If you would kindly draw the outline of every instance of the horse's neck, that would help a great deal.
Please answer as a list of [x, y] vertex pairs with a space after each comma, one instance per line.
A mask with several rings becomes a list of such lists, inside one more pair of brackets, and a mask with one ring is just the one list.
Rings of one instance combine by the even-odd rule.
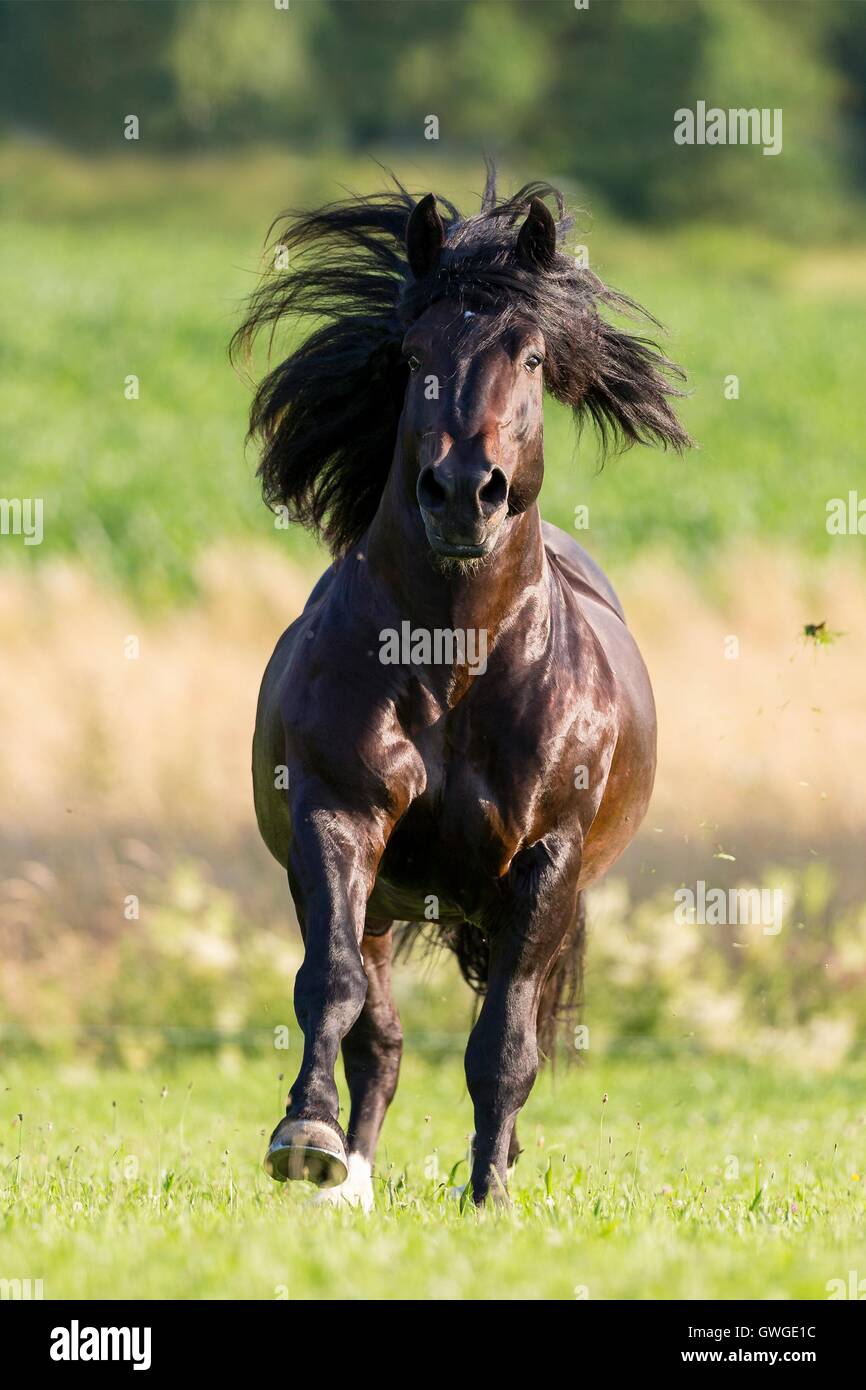
[[417, 505], [394, 485], [393, 470], [365, 544], [370, 577], [385, 590], [399, 615], [417, 627], [485, 631], [491, 645], [501, 630], [519, 624], [524, 614], [526, 627], [546, 628], [550, 620], [550, 593], [547, 564], [537, 504], [506, 522], [507, 532], [493, 553], [473, 571], [443, 573], [434, 565]]

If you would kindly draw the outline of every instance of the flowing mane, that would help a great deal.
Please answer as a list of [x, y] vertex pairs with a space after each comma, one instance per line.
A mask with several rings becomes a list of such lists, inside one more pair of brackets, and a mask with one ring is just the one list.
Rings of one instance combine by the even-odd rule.
[[511, 197], [498, 202], [494, 169], [490, 165], [479, 213], [465, 218], [447, 199], [437, 198], [447, 235], [440, 263], [430, 275], [414, 278], [405, 250], [406, 225], [417, 202], [396, 179], [392, 191], [335, 202], [311, 213], [283, 215], [271, 228], [273, 249], [282, 248], [289, 270], [271, 270], [249, 300], [246, 318], [231, 340], [232, 358], [248, 355], [258, 332], [268, 327], [271, 341], [279, 321], [307, 318], [313, 329], [260, 383], [250, 411], [250, 435], [262, 443], [260, 474], [265, 502], [286, 507], [290, 518], [319, 534], [337, 555], [358, 541], [374, 518], [389, 471], [409, 371], [401, 357], [401, 342], [408, 327], [437, 299], [454, 298], [463, 307], [484, 311], [485, 336], [492, 340], [518, 314], [532, 318], [547, 344], [543, 378], [550, 394], [573, 409], [578, 424], [589, 418], [597, 429], [603, 450], [650, 442], [681, 449], [691, 442], [668, 403], [685, 375], [651, 340], [622, 331], [601, 318], [601, 307], [660, 330], [661, 324], [631, 299], [605, 286], [597, 276], [560, 250], [543, 270], [529, 268], [517, 258], [517, 223], [534, 197], [555, 202], [558, 247], [574, 225], [559, 191], [546, 183], [528, 183]]

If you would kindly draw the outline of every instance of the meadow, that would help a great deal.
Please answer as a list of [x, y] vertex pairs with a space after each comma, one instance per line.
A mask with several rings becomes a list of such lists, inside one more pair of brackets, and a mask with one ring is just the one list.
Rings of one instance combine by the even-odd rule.
[[[266, 230], [279, 211], [340, 197], [342, 188], [379, 188], [385, 177], [372, 161], [306, 161], [266, 154], [157, 162], [136, 151], [94, 162], [15, 145], [0, 149], [3, 227], [2, 311], [4, 320], [0, 405], [5, 430], [4, 495], [45, 497], [47, 542], [26, 552], [29, 562], [73, 555], [106, 580], [123, 582], [151, 602], [187, 597], [195, 591], [195, 563], [218, 536], [261, 537], [308, 564], [315, 552], [301, 537], [278, 532], [259, 501], [253, 452], [243, 455], [243, 422], [250, 391], [228, 366], [225, 350], [247, 294], [255, 284]], [[655, 547], [667, 550], [691, 569], [705, 570], [733, 545], [782, 542], [815, 556], [832, 551], [825, 524], [827, 500], [856, 487], [862, 470], [858, 452], [859, 402], [866, 361], [863, 321], [866, 257], [862, 244], [805, 247], [722, 227], [686, 227], [655, 236], [624, 228], [596, 206], [580, 214], [575, 240], [588, 246], [590, 264], [605, 280], [629, 293], [671, 328], [667, 350], [688, 367], [691, 395], [683, 415], [700, 448], [683, 459], [638, 449], [600, 471], [589, 433], [577, 449], [570, 418], [551, 404], [546, 421], [548, 469], [542, 500], [547, 518], [572, 530], [576, 506], [587, 505], [593, 549], [619, 566]], [[432, 159], [422, 168], [395, 158], [396, 170], [412, 187], [433, 184], [472, 211], [482, 171]], [[138, 399], [125, 396], [127, 377], [138, 377]], [[739, 379], [738, 399], [724, 395], [731, 374]], [[511, 184], [542, 171], [505, 171]], [[0, 549], [0, 560], [21, 560], [8, 543]]]
[[781, 1079], [772, 1069], [682, 1057], [659, 1064], [610, 1058], [542, 1077], [525, 1113], [512, 1210], [478, 1213], [448, 1190], [465, 1182], [469, 1114], [459, 1061], [410, 1053], [383, 1139], [373, 1214], [314, 1206], [306, 1184], [273, 1185], [258, 1166], [281, 1084], [273, 1061], [189, 1060], [143, 1077], [112, 1069], [4, 1067], [2, 1101], [2, 1278], [42, 1279], [44, 1298], [435, 1299], [823, 1299], [864, 1272], [864, 1066], [821, 1081]]
[[[0, 1279], [43, 1279], [45, 1297], [826, 1298], [828, 1280], [865, 1277], [866, 911], [861, 852], [866, 825], [863, 537], [828, 535], [825, 504], [861, 483], [866, 255], [862, 241], [810, 246], [711, 223], [649, 233], [620, 224], [596, 201], [579, 224], [593, 267], [672, 327], [666, 348], [690, 373], [684, 416], [700, 447], [683, 459], [638, 449], [599, 468], [593, 444], [553, 405], [546, 418], [545, 515], [572, 531], [577, 507], [590, 508], [584, 542], [611, 571], [652, 672], [661, 722], [657, 793], [638, 841], [590, 903], [586, 1053], [543, 1074], [525, 1112], [512, 1210], [479, 1214], [447, 1193], [464, 1181], [470, 1117], [460, 1057], [471, 1020], [471, 1000], [447, 963], [409, 959], [396, 974], [408, 1045], [401, 1086], [384, 1132], [373, 1216], [310, 1207], [308, 1191], [273, 1186], [258, 1165], [298, 1057], [290, 994], [300, 949], [283, 877], [256, 838], [248, 781], [249, 740], [258, 679], [277, 635], [296, 614], [325, 557], [308, 537], [275, 528], [259, 497], [253, 448], [243, 449], [249, 386], [229, 369], [225, 347], [258, 272], [263, 235], [277, 210], [380, 184], [373, 161], [306, 159], [271, 151], [165, 160], [134, 149], [96, 160], [13, 142], [0, 146], [0, 496], [44, 498], [44, 544], [0, 536], [0, 726], [15, 733], [0, 743]], [[673, 890], [698, 880], [782, 887], [787, 917], [778, 937], [672, 925]], [[437, 187], [472, 208], [480, 169], [434, 157], [414, 164], [396, 152], [390, 161], [412, 188]], [[825, 620], [833, 641], [809, 641], [804, 625]], [[274, 1028], [289, 1027], [290, 1051], [274, 1051]], [[542, 170], [506, 170], [512, 186]], [[140, 641], [140, 658], [124, 659], [130, 634]]]

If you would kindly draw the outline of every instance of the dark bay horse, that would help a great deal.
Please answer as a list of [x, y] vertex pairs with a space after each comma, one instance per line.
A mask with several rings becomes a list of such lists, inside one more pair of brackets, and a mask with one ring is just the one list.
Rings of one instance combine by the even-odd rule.
[[[274, 1179], [308, 1178], [338, 1196], [372, 1205], [371, 1171], [379, 1132], [397, 1083], [402, 1037], [389, 979], [394, 923], [434, 923], [483, 999], [464, 1063], [476, 1128], [471, 1184], [474, 1201], [505, 1196], [508, 1165], [518, 1154], [515, 1119], [528, 1097], [555, 1019], [572, 994], [583, 943], [582, 891], [611, 865], [634, 836], [647, 807], [654, 778], [656, 726], [650, 681], [611, 584], [573, 538], [542, 522], [537, 503], [543, 472], [543, 390], [595, 423], [605, 443], [654, 442], [680, 449], [690, 441], [669, 405], [683, 374], [651, 341], [608, 323], [601, 309], [657, 322], [559, 249], [570, 225], [557, 190], [537, 183], [500, 202], [490, 172], [479, 215], [463, 219], [453, 205], [430, 194], [416, 202], [405, 190], [341, 202], [289, 220], [278, 239], [290, 263], [256, 290], [235, 348], [287, 316], [311, 315], [312, 331], [259, 385], [250, 430], [264, 442], [260, 471], [266, 501], [324, 537], [336, 558], [277, 645], [262, 684], [253, 751], [255, 802], [262, 837], [287, 874], [306, 948], [294, 998], [304, 1042], [303, 1061], [264, 1161]], [[341, 1044], [351, 1104], [347, 1136], [340, 1127], [334, 1072]]]

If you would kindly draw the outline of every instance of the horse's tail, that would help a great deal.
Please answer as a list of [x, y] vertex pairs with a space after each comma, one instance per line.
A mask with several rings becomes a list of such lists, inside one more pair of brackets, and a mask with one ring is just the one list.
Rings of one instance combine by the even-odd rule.
[[558, 954], [543, 990], [539, 1006], [537, 1029], [539, 1051], [544, 1059], [555, 1060], [558, 1040], [566, 1042], [567, 1055], [573, 1055], [574, 1049], [573, 1031], [577, 1017], [583, 1005], [583, 970], [586, 935], [586, 913], [585, 892], [578, 893], [577, 907], [573, 921], [564, 937]]

